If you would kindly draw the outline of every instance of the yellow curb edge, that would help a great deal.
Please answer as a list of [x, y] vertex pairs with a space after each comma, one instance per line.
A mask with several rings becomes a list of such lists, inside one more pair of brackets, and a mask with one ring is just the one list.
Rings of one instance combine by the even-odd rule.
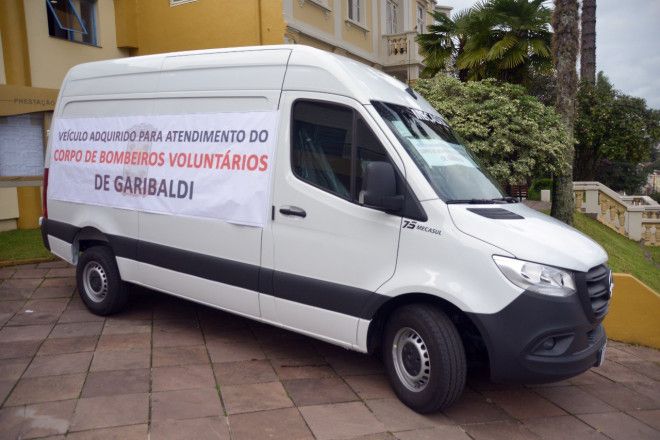
[[59, 260], [59, 258], [53, 256], [51, 257], [47, 257], [27, 259], [17, 260], [0, 260], [0, 268], [9, 267], [28, 264], [34, 264]]

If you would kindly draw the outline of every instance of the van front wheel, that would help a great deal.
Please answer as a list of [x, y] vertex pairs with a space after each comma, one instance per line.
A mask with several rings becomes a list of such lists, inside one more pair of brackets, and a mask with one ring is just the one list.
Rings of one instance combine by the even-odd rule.
[[79, 258], [76, 271], [77, 287], [80, 295], [87, 308], [95, 314], [104, 316], [119, 312], [125, 305], [128, 298], [128, 290], [126, 284], [121, 280], [115, 258], [110, 248], [103, 246], [95, 246], [86, 250]]
[[443, 311], [429, 304], [411, 304], [396, 310], [389, 319], [385, 328], [383, 346], [383, 357], [391, 385], [402, 402], [419, 413], [431, 413], [450, 406], [461, 396], [465, 385], [466, 375], [466, 360], [461, 338], [455, 326]]

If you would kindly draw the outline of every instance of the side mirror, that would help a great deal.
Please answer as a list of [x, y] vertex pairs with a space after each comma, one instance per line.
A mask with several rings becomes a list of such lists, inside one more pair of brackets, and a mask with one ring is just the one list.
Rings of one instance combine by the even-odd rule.
[[392, 165], [388, 162], [376, 161], [378, 162], [368, 162], [364, 173], [363, 180], [362, 203], [367, 206], [389, 212], [398, 212], [403, 208], [404, 198], [402, 195], [397, 195], [396, 186], [396, 175]]

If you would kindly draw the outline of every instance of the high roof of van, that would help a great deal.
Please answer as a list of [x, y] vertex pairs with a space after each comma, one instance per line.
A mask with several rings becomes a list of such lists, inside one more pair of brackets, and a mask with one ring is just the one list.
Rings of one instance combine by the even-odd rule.
[[383, 72], [348, 58], [303, 45], [273, 45], [178, 52], [108, 60], [81, 64], [72, 68], [67, 75], [62, 86], [62, 97], [136, 94], [143, 93], [188, 91], [291, 90], [337, 94], [350, 97], [364, 104], [377, 100], [428, 110], [428, 104], [420, 97], [410, 91], [406, 85]]

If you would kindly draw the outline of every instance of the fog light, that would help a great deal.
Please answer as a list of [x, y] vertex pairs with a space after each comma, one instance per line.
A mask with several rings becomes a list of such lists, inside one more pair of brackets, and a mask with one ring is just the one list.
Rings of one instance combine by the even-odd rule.
[[573, 343], [575, 334], [565, 334], [561, 335], [547, 336], [542, 340], [537, 343], [531, 353], [531, 354], [541, 356], [551, 356], [555, 357], [565, 355], [568, 351]]
[[551, 350], [554, 348], [555, 344], [555, 338], [551, 337], [551, 338], [546, 339], [542, 344], [541, 348], [545, 350]]

